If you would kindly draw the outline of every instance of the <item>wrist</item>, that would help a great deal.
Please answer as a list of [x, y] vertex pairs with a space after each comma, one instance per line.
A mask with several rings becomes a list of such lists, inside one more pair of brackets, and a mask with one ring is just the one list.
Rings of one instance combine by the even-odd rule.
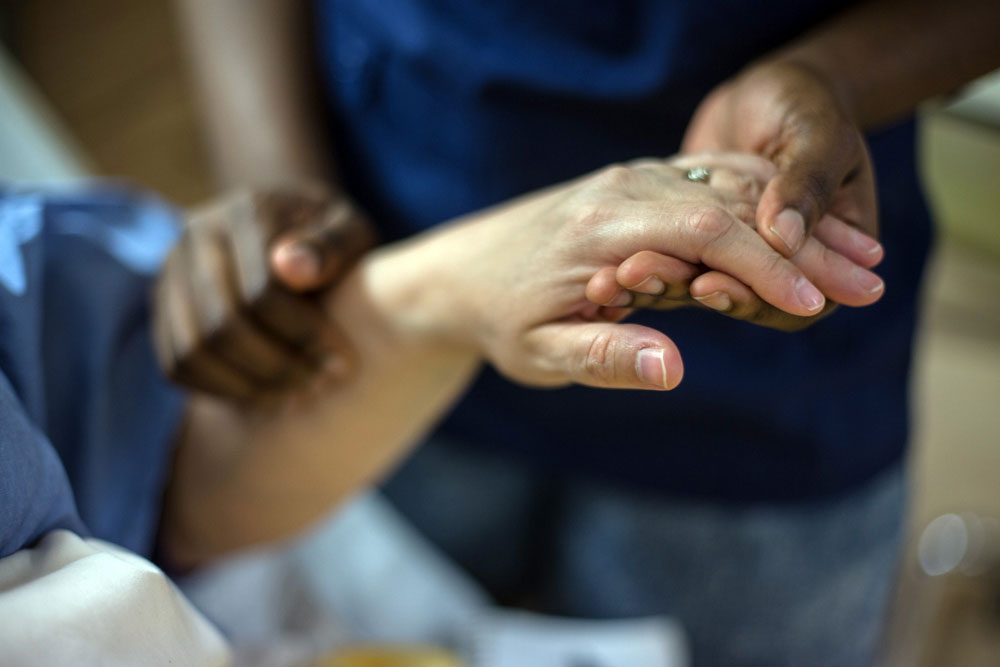
[[786, 86], [792, 86], [800, 90], [810, 89], [820, 91], [833, 101], [844, 117], [854, 124], [859, 122], [859, 110], [856, 93], [850, 81], [841, 75], [840, 70], [823, 55], [808, 49], [790, 49], [753, 64], [744, 71], [744, 75], [748, 77], [763, 76], [777, 81]]
[[462, 356], [479, 356], [463, 314], [469, 311], [461, 303], [462, 284], [451, 275], [453, 263], [448, 262], [442, 248], [444, 241], [436, 238], [442, 234], [434, 234], [431, 238], [405, 242], [381, 247], [371, 252], [359, 263], [332, 297], [329, 308], [333, 310], [335, 320], [347, 327], [348, 317], [359, 324], [349, 326], [357, 333], [347, 332], [350, 337], [362, 336], [383, 346], [436, 353], [447, 352]]
[[778, 72], [778, 76], [789, 77], [789, 82], [796, 79], [807, 81], [812, 85], [825, 90], [834, 100], [845, 117], [858, 125], [860, 118], [860, 112], [857, 93], [849, 78], [845, 77], [843, 68], [838, 66], [832, 55], [817, 47], [806, 45], [792, 46], [750, 66], [747, 71], [769, 70]]

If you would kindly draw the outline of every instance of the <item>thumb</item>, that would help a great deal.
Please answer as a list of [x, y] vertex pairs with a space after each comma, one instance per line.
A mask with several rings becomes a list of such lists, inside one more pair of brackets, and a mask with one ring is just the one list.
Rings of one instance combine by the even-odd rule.
[[[778, 173], [768, 184], [762, 194], [757, 213], [758, 230], [773, 248], [789, 258], [800, 250], [814, 227], [828, 211], [849, 174], [863, 169], [863, 143], [856, 130], [849, 128], [841, 134], [840, 140], [834, 142], [833, 134], [817, 130], [810, 136], [799, 136], [774, 158], [779, 167]], [[847, 138], [847, 132], [852, 132], [851, 140]]]
[[560, 379], [594, 387], [666, 390], [675, 388], [681, 381], [683, 374], [683, 365], [679, 351], [673, 341], [661, 332], [641, 325], [598, 322], [557, 322], [539, 326], [528, 334], [530, 348], [536, 352], [539, 364], [551, 375], [560, 375]]
[[330, 207], [313, 221], [279, 235], [272, 244], [270, 262], [276, 278], [286, 286], [297, 291], [309, 291], [323, 289], [332, 286], [358, 258], [374, 244], [374, 234], [367, 222], [351, 205], [341, 203]]

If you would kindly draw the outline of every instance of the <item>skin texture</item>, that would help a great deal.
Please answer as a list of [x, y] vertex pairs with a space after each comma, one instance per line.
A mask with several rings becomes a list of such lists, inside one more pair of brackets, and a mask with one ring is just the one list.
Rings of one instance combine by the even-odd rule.
[[[787, 257], [795, 257], [812, 238], [848, 257], [844, 243], [869, 247], [861, 237], [830, 239], [825, 221], [832, 216], [877, 239], [877, 207], [872, 166], [862, 132], [884, 124], [912, 111], [917, 104], [931, 96], [945, 94], [1000, 65], [1000, 40], [995, 39], [1000, 22], [1000, 3], [984, 0], [945, 4], [928, 0], [881, 0], [857, 4], [772, 54], [767, 55], [709, 93], [692, 117], [681, 149], [685, 152], [726, 150], [758, 154], [774, 162], [778, 170], [762, 193], [755, 220], [757, 230], [770, 245]], [[712, 274], [694, 288], [711, 290], [712, 300], [696, 290], [691, 296], [721, 312], [784, 330], [796, 330], [815, 321], [790, 318], [767, 308], [740, 282]], [[641, 268], [649, 269], [640, 281], [666, 270], [669, 259], [644, 257]], [[632, 288], [635, 268], [625, 267], [620, 288]], [[870, 269], [874, 264], [857, 256], [857, 264]]]
[[[870, 305], [880, 298], [885, 289], [881, 279], [869, 270], [882, 259], [883, 250], [875, 240], [833, 216], [825, 216], [800, 250], [789, 258], [830, 299], [820, 311], [805, 315], [786, 312], [768, 303], [746, 284], [723, 272], [685, 262], [675, 257], [647, 250], [638, 253], [616, 266], [603, 267], [588, 283], [587, 298], [597, 304], [634, 308], [669, 309], [686, 306], [704, 306], [731, 317], [782, 330], [793, 331], [806, 327], [833, 310], [836, 303], [858, 306]], [[726, 192], [738, 203], [742, 221], [751, 228], [756, 226], [760, 197], [778, 171], [771, 162], [749, 155], [707, 153], [682, 156], [672, 163], [686, 170], [696, 166], [711, 168], [707, 185]]]
[[826, 213], [851, 224], [870, 236], [877, 237], [877, 214], [873, 169], [863, 137], [827, 81], [807, 67], [787, 62], [779, 62], [754, 67], [710, 93], [693, 116], [684, 140], [683, 151], [690, 152], [709, 150], [740, 150], [763, 156], [775, 164], [777, 170], [762, 194], [756, 217], [757, 227], [763, 237], [779, 252], [791, 257], [800, 250], [809, 232]]

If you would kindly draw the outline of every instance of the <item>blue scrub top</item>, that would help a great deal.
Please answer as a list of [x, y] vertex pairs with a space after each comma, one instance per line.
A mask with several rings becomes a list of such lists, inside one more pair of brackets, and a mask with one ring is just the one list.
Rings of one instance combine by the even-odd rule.
[[173, 212], [157, 200], [110, 190], [47, 195], [14, 191], [0, 184], [0, 558], [24, 548], [52, 529], [61, 528], [111, 541], [145, 556], [152, 552], [170, 453], [183, 408], [182, 395], [169, 386], [158, 370], [149, 335], [149, 286], [177, 232]]
[[[317, 33], [337, 158], [346, 184], [391, 238], [406, 236], [457, 216], [617, 161], [675, 152], [696, 104], [714, 86], [747, 64], [829, 17], [842, 4], [834, 1], [751, 3], [735, 0], [404, 0], [317, 0]], [[786, 335], [697, 310], [639, 314], [634, 320], [659, 328], [675, 339], [687, 363], [684, 383], [670, 394], [587, 389], [534, 390], [516, 387], [488, 369], [441, 429], [449, 435], [525, 457], [554, 470], [575, 470], [666, 494], [737, 500], [795, 499], [831, 493], [857, 483], [899, 459], [908, 437], [907, 386], [918, 289], [932, 233], [915, 172], [913, 122], [908, 121], [869, 137], [879, 180], [886, 295], [875, 307], [844, 309], [804, 332]]]

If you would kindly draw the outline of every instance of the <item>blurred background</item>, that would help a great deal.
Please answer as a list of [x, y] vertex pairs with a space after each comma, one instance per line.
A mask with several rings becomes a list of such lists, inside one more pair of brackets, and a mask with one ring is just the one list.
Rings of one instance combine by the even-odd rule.
[[[924, 180], [939, 226], [938, 245], [925, 288], [926, 303], [915, 376], [915, 439], [910, 461], [913, 482], [912, 545], [904, 565], [897, 609], [898, 632], [910, 637], [917, 627], [924, 628], [927, 640], [949, 646], [947, 663], [924, 657], [922, 664], [997, 664], [1000, 647], [1000, 585], [990, 589], [979, 570], [957, 565], [986, 553], [969, 554], [981, 518], [1000, 517], [1000, 251], [1000, 74], [993, 74], [953, 99], [929, 105], [923, 113], [921, 138]], [[208, 155], [200, 136], [178, 25], [169, 0], [77, 0], [23, 0], [4, 3], [0, 18], [0, 179], [55, 180], [93, 176], [120, 178], [157, 191], [180, 205], [193, 204], [213, 194]], [[940, 580], [950, 584], [931, 583], [917, 559], [921, 532], [936, 516], [966, 512], [951, 530], [966, 533], [964, 551], [947, 556], [955, 563]], [[987, 520], [978, 534], [980, 543], [999, 538]], [[935, 610], [914, 618], [912, 601], [918, 599]]]

